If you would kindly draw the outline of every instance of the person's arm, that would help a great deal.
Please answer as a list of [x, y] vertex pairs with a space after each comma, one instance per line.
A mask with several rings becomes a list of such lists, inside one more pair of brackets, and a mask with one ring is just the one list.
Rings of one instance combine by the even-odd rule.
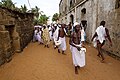
[[64, 31], [64, 35], [67, 36], [67, 33], [65, 28], [62, 30]]
[[42, 39], [43, 32], [42, 30], [41, 33], [41, 37]]
[[93, 40], [97, 35], [97, 32], [96, 31], [91, 40], [92, 42]]
[[109, 34], [109, 30], [106, 28], [105, 27], [106, 34], [111, 46], [112, 46], [112, 42]]

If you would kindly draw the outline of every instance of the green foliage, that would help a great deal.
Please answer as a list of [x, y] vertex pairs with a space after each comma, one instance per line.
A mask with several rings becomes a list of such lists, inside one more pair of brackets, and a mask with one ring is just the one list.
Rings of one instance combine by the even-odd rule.
[[42, 24], [47, 24], [47, 22], [49, 18], [50, 17], [48, 17], [44, 14], [45, 15], [41, 15], [39, 19], [39, 23]]
[[47, 24], [47, 22], [49, 18], [49, 17], [44, 14], [41, 14], [44, 12], [39, 10], [41, 9], [36, 6], [34, 7], [36, 8], [31, 8], [31, 10], [28, 10], [25, 4], [22, 6], [21, 4], [21, 8], [16, 7], [15, 4], [17, 3], [13, 3], [12, 0], [1, 0], [0, 5], [0, 6], [5, 7], [9, 9], [15, 10], [23, 13], [29, 12], [30, 13], [34, 13], [34, 22], [32, 23], [37, 24]]
[[25, 4], [24, 5], [23, 7], [21, 4], [21, 9], [20, 7], [21, 12], [26, 13], [28, 9], [27, 8]]
[[12, 2], [12, 0], [1, 0], [0, 5], [0, 6], [8, 8], [13, 10], [17, 7], [15, 7], [15, 3]]
[[36, 5], [35, 8], [30, 8], [32, 9], [27, 12], [35, 13], [34, 14], [36, 19], [40, 18], [39, 17], [43, 12], [44, 11], [40, 11], [40, 7], [39, 9]]
[[59, 20], [59, 14], [57, 13], [55, 13], [52, 18], [52, 21], [56, 21]]

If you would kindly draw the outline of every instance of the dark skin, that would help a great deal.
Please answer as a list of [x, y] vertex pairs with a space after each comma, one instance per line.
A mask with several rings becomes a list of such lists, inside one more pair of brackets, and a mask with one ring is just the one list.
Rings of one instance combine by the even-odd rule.
[[[75, 26], [75, 32], [74, 32], [71, 34], [69, 44], [75, 47], [80, 51], [80, 48], [81, 47], [75, 46], [80, 44], [81, 34], [80, 29], [80, 25], [76, 25], [78, 26]], [[75, 74], [78, 74], [78, 70], [80, 67], [79, 66], [75, 66]], [[83, 46], [83, 45], [82, 44], [82, 46]]]
[[59, 32], [58, 37], [63, 37], [61, 38], [65, 37], [65, 32], [64, 31], [65, 25], [63, 24], [60, 26], [63, 27], [59, 29]]
[[[65, 35], [64, 27], [65, 29], [65, 24], [61, 24], [61, 28], [59, 30], [58, 39], [59, 41], [59, 37], [64, 38], [66, 34]], [[60, 50], [58, 48], [58, 53], [60, 53]], [[62, 54], [64, 54], [64, 51], [62, 51]]]
[[[100, 42], [101, 41], [97, 40], [97, 45], [98, 55], [97, 56], [102, 58], [101, 62], [104, 62], [104, 58], [105, 60], [103, 53], [102, 52], [102, 48], [105, 43], [105, 39], [102, 44], [101, 42], [100, 44]], [[109, 40], [111, 46], [112, 46], [112, 42], [109, 34], [109, 30], [106, 28], [105, 27], [106, 35], [108, 36], [104, 36]], [[96, 32], [95, 33], [93, 37], [92, 37], [91, 41], [93, 41], [94, 38], [98, 36]], [[104, 25], [106, 24], [102, 25], [102, 26], [106, 26]]]

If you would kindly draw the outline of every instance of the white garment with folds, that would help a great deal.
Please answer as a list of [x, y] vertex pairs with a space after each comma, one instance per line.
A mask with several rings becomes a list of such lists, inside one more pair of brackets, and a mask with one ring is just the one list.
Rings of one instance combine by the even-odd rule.
[[81, 31], [81, 41], [85, 41], [85, 32], [83, 28]]
[[36, 41], [37, 40], [37, 36], [36, 33], [37, 35], [37, 30], [35, 30], [34, 33], [33, 37], [33, 41]]
[[44, 42], [43, 41], [41, 37], [41, 31], [39, 31], [36, 36], [37, 36], [37, 40], [40, 42]]
[[59, 49], [63, 50], [64, 52], [66, 49], [66, 41], [65, 37], [61, 38], [60, 36], [59, 38], [61, 42], [60, 47], [59, 45]]
[[83, 67], [85, 66], [85, 56], [86, 48], [81, 48], [81, 50], [79, 52], [76, 47], [71, 46], [72, 48], [71, 52], [72, 50], [72, 57], [74, 66], [78, 66]]
[[101, 26], [99, 26], [96, 30], [97, 36], [98, 34], [97, 40], [101, 41], [100, 42], [100, 43], [104, 43], [103, 42], [105, 39], [106, 34], [105, 27]]
[[57, 28], [53, 34], [53, 38], [54, 42], [58, 39], [58, 35], [59, 29], [57, 26]]

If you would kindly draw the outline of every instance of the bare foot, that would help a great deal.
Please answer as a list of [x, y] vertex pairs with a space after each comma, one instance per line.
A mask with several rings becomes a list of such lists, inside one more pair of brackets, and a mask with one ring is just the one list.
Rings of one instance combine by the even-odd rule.
[[97, 56], [100, 57], [99, 53]]
[[58, 48], [58, 53], [60, 53], [60, 50]]
[[105, 60], [101, 60], [101, 63], [105, 63]]
[[46, 47], [46, 46], [47, 45], [43, 46]]
[[64, 55], [66, 55], [63, 50], [62, 53]]
[[47, 47], [48, 48], [49, 48], [48, 44]]
[[80, 66], [77, 66], [78, 69], [80, 69]]
[[78, 74], [78, 71], [76, 66], [75, 69], [75, 74]]

